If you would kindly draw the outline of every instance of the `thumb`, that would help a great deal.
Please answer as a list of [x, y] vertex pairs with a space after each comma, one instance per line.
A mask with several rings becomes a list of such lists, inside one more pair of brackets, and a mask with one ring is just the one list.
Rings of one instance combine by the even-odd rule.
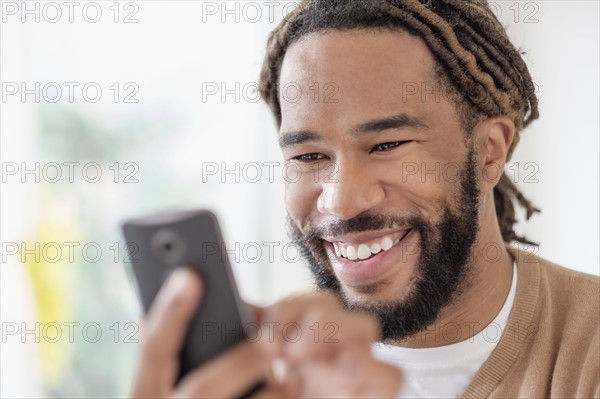
[[145, 324], [145, 339], [142, 345], [141, 359], [136, 386], [144, 391], [153, 386], [157, 391], [168, 392], [172, 389], [176, 378], [178, 365], [178, 357], [191, 318], [198, 306], [202, 292], [202, 284], [198, 274], [189, 269], [181, 268], [175, 270], [169, 277], [159, 292], [151, 306]]

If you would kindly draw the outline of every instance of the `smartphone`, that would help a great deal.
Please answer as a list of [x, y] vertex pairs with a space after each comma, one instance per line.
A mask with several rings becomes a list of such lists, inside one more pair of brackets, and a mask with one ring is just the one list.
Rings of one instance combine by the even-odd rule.
[[223, 240], [216, 216], [208, 210], [189, 210], [163, 213], [128, 220], [121, 224], [144, 312], [147, 313], [160, 288], [173, 269], [183, 266], [190, 267], [200, 275], [203, 281], [203, 294], [201, 303], [190, 323], [180, 355], [179, 380], [190, 371], [215, 357], [223, 351], [246, 338], [245, 332], [247, 326], [254, 322], [248, 307], [241, 301], [225, 249]]

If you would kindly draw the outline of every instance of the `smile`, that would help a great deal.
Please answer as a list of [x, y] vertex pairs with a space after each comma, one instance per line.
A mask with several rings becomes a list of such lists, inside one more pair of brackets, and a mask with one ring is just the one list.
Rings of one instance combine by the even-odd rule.
[[370, 239], [366, 239], [359, 242], [331, 241], [335, 253], [338, 258], [344, 258], [353, 261], [359, 261], [366, 260], [381, 252], [385, 252], [389, 250], [395, 245], [401, 241], [410, 233], [411, 229], [405, 229], [403, 230], [394, 232]]

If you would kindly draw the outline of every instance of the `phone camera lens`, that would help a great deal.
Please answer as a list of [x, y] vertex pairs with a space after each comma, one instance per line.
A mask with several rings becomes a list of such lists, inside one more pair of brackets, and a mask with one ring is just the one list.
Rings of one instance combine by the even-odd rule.
[[168, 264], [176, 264], [181, 262], [184, 256], [186, 247], [185, 242], [178, 234], [171, 230], [163, 229], [156, 232], [152, 238], [151, 245], [154, 253], [160, 260]]

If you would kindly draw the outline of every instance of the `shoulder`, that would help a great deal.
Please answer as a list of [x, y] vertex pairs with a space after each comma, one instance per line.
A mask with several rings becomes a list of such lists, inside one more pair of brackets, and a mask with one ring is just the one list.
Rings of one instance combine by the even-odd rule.
[[600, 277], [590, 274], [580, 272], [557, 264], [532, 253], [513, 247], [510, 251], [515, 258], [519, 272], [519, 280], [522, 276], [522, 293], [536, 291], [537, 300], [535, 312], [539, 328], [550, 328], [553, 341], [561, 341], [565, 345], [571, 338], [584, 345], [598, 345], [597, 339], [600, 334]]
[[[562, 300], [575, 299], [579, 302], [583, 299], [584, 303], [589, 302], [590, 306], [596, 306], [597, 309], [600, 304], [600, 277], [595, 275], [590, 274], [577, 271], [555, 263], [539, 256], [535, 253], [514, 247], [509, 250], [513, 255], [517, 263], [517, 267], [536, 267], [539, 271], [541, 288], [546, 291], [541, 292], [542, 295], [547, 294], [554, 296], [560, 296]], [[589, 296], [590, 301], [586, 301]]]
[[[535, 332], [533, 342], [539, 352], [540, 359], [550, 359], [554, 367], [552, 379], [562, 384], [563, 388], [557, 387], [558, 391], [570, 385], [571, 393], [577, 392], [577, 397], [592, 397], [600, 388], [600, 315], [600, 276], [584, 273], [562, 266], [536, 255], [519, 249], [509, 251], [515, 256], [519, 270], [519, 278], [523, 276], [535, 281], [535, 284], [529, 283], [528, 289], [538, 291], [533, 319]], [[537, 276], [534, 280], [531, 276]]]
[[600, 304], [600, 277], [598, 276], [577, 271], [557, 264], [536, 255], [541, 274], [541, 284], [550, 290], [548, 292], [558, 296], [563, 300], [572, 300], [579, 306], [587, 305], [596, 310], [597, 317]]

